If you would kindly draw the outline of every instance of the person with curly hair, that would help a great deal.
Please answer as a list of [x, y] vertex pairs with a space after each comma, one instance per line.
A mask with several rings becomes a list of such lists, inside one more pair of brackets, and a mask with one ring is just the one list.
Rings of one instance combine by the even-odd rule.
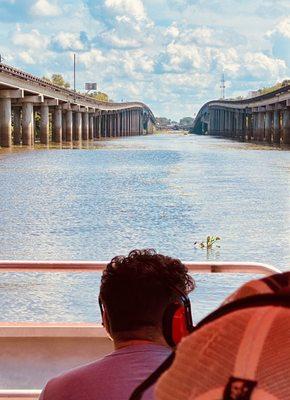
[[[187, 269], [181, 261], [158, 253], [151, 249], [131, 251], [128, 256], [118, 256], [113, 258], [104, 271], [102, 275], [99, 299], [104, 326], [114, 343], [115, 350], [105, 357], [90, 364], [71, 371], [49, 381], [39, 398], [43, 400], [127, 400], [134, 389], [150, 375], [170, 354], [172, 350], [165, 339], [163, 332], [163, 316], [168, 306], [179, 301], [179, 292], [187, 295], [194, 287], [194, 282]], [[153, 387], [145, 393], [144, 400], [153, 399]]]

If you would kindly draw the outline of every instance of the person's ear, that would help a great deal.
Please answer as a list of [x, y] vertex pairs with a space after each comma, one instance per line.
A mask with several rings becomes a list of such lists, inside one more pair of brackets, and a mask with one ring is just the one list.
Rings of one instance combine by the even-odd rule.
[[110, 327], [109, 321], [106, 309], [104, 307], [103, 312], [103, 320], [102, 324], [106, 330], [110, 338], [111, 339], [112, 339]]

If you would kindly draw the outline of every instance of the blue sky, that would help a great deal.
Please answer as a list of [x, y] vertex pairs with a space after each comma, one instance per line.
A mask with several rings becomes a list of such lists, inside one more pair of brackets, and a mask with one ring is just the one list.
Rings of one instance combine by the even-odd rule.
[[156, 115], [177, 119], [195, 114], [204, 102], [220, 96], [220, 78], [224, 70], [226, 81], [226, 97], [245, 95], [250, 91], [290, 77], [290, 0], [103, 0], [0, 0], [0, 52], [8, 63], [40, 76], [60, 73], [72, 83], [73, 74], [72, 61], [74, 51], [77, 55], [78, 68], [77, 85], [81, 91], [86, 81], [96, 81], [100, 90], [108, 93], [114, 101], [129, 100], [139, 100], [148, 104]]

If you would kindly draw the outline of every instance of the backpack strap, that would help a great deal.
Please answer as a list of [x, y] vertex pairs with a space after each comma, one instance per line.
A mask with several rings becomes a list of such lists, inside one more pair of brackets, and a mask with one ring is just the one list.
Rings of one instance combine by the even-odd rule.
[[156, 383], [156, 382], [163, 373], [164, 372], [171, 366], [173, 362], [175, 357], [175, 353], [173, 352], [172, 352], [169, 357], [167, 357], [163, 363], [147, 378], [134, 390], [129, 399], [130, 400], [141, 400], [144, 392]]

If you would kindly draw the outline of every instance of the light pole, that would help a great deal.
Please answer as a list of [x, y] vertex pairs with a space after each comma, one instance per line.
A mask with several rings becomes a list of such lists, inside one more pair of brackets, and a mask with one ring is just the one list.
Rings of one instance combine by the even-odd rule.
[[74, 99], [76, 99], [76, 54], [74, 53], [73, 57], [73, 61], [74, 77], [74, 85], [73, 83], [74, 90], [75, 96], [74, 94]]

